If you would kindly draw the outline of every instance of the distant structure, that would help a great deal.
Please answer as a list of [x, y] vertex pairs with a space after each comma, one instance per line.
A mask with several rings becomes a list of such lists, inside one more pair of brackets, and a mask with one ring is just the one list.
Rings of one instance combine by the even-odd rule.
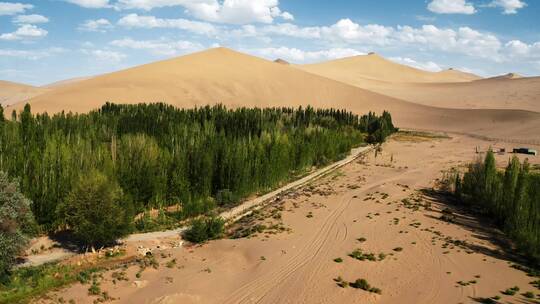
[[513, 153], [524, 154], [537, 156], [538, 154], [537, 150], [532, 149], [528, 148], [514, 148], [513, 151]]
[[287, 65], [289, 65], [291, 64], [287, 61], [280, 58], [277, 59], [273, 61], [276, 63]]

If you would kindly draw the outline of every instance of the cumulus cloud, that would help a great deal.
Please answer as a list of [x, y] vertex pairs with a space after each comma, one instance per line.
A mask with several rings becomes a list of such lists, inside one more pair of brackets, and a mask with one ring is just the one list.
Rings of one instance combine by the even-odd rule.
[[465, 0], [432, 0], [427, 7], [429, 11], [439, 14], [475, 14], [476, 10], [473, 4], [468, 2]]
[[49, 33], [47, 31], [34, 25], [28, 24], [24, 24], [15, 31], [10, 33], [5, 33], [0, 35], [0, 40], [25, 40], [36, 39], [44, 37]]
[[442, 70], [441, 66], [440, 66], [436, 63], [431, 61], [425, 62], [420, 62], [415, 60], [408, 57], [390, 57], [389, 59], [395, 62], [413, 67], [419, 69], [432, 72], [438, 72]]
[[35, 50], [29, 50], [7, 49], [0, 49], [0, 56], [12, 57], [17, 58], [31, 60], [36, 60], [62, 53], [66, 51], [66, 49], [57, 47], [53, 47], [51, 48]]
[[73, 4], [86, 8], [95, 8], [93, 9], [100, 8], [107, 8], [112, 7], [109, 2], [109, 0], [64, 0], [66, 1]]
[[201, 20], [220, 23], [239, 24], [244, 24], [257, 22], [262, 23], [272, 23], [275, 18], [281, 18], [287, 20], [293, 20], [294, 16], [290, 13], [281, 11], [278, 0], [226, 0], [222, 1], [214, 0], [118, 0], [115, 6], [118, 9], [136, 9], [149, 10], [156, 8], [174, 6], [183, 6], [189, 14]]
[[300, 27], [294, 24], [289, 23], [285, 23], [273, 25], [269, 25], [262, 28], [261, 32], [267, 34], [280, 35], [308, 39], [323, 39], [329, 41], [340, 41], [352, 43], [365, 43], [381, 45], [387, 44], [393, 32], [393, 28], [375, 24], [361, 25], [349, 19], [342, 19], [330, 26], [308, 27]]
[[90, 55], [94, 58], [100, 61], [103, 61], [109, 63], [118, 63], [125, 59], [127, 56], [124, 54], [119, 52], [108, 50], [97, 49], [91, 50], [87, 50], [83, 49], [82, 52], [85, 54]]
[[130, 14], [123, 17], [118, 21], [118, 25], [128, 28], [168, 28], [179, 29], [188, 31], [199, 34], [212, 35], [217, 33], [217, 29], [211, 24], [205, 22], [193, 21], [181, 18], [177, 19], [164, 19], [153, 16], [141, 16], [137, 14]]
[[4, 2], [0, 2], [0, 16], [5, 15], [13, 15], [23, 13], [27, 10], [32, 9], [34, 6], [30, 4], [16, 3]]
[[488, 4], [488, 7], [499, 7], [503, 9], [503, 14], [516, 14], [518, 9], [522, 9], [523, 8], [527, 5], [525, 2], [518, 0], [493, 0], [492, 2]]
[[540, 42], [536, 42], [531, 44], [528, 44], [519, 40], [513, 40], [505, 43], [505, 51], [508, 56], [512, 59], [517, 58], [540, 59]]
[[269, 48], [247, 49], [244, 51], [273, 60], [274, 59], [279, 58], [301, 63], [342, 58], [347, 57], [365, 54], [354, 49], [348, 48], [334, 48], [325, 50], [311, 51], [307, 51], [295, 48], [281, 47], [277, 48]]
[[170, 56], [182, 54], [188, 52], [199, 50], [204, 48], [201, 44], [188, 41], [171, 41], [171, 40], [162, 38], [158, 40], [136, 40], [129, 38], [123, 38], [125, 39], [115, 40], [110, 42], [110, 45], [117, 47], [148, 51], [155, 55]]
[[44, 16], [36, 14], [32, 14], [30, 15], [19, 15], [13, 18], [13, 23], [20, 24], [34, 24], [45, 23], [50, 22], [48, 18]]
[[395, 36], [400, 42], [412, 45], [417, 44], [429, 49], [433, 49], [459, 53], [474, 56], [493, 59], [500, 60], [498, 53], [502, 45], [499, 39], [492, 34], [480, 32], [468, 27], [461, 27], [457, 30], [451, 29], [442, 29], [432, 25], [425, 25], [420, 28], [415, 28], [408, 26], [399, 26]]
[[78, 29], [81, 31], [97, 32], [101, 32], [103, 33], [112, 28], [113, 28], [113, 26], [109, 20], [102, 18], [94, 20], [87, 20], [83, 23], [79, 25]]

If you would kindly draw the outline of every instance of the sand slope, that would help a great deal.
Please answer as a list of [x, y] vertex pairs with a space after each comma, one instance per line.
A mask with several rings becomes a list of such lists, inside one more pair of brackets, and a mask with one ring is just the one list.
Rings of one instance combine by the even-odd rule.
[[452, 69], [439, 72], [429, 72], [393, 62], [371, 52], [369, 55], [363, 55], [334, 60], [315, 64], [303, 65], [298, 67], [304, 70], [348, 83], [355, 84], [371, 80], [381, 80], [387, 82], [415, 83], [419, 82], [426, 83], [451, 82], [466, 82], [480, 79], [480, 77], [475, 75]]
[[[359, 113], [387, 110], [391, 111], [398, 125], [402, 127], [443, 130], [465, 132], [503, 138], [538, 139], [539, 135], [531, 130], [540, 129], [540, 114], [522, 111], [464, 110], [449, 110], [419, 105], [386, 96], [300, 70], [295, 67], [280, 64], [243, 54], [224, 48], [219, 48], [141, 66], [65, 85], [38, 96], [30, 100], [33, 111], [55, 113], [63, 110], [67, 111], [84, 112], [97, 108], [107, 101], [119, 103], [164, 102], [181, 107], [190, 107], [221, 103], [229, 107], [250, 106], [266, 107], [271, 106], [304, 106], [344, 108]], [[23, 105], [18, 103], [14, 108], [21, 109]]]
[[522, 78], [518, 75], [513, 73], [491, 78], [481, 79], [477, 76], [455, 70], [448, 70], [437, 73], [431, 73], [393, 63], [377, 55], [367, 55], [348, 58], [309, 65], [298, 66], [300, 69], [385, 95], [425, 105], [449, 108], [474, 109], [519, 109], [540, 112], [540, 77]]
[[22, 101], [27, 100], [35, 96], [40, 94], [45, 91], [44, 89], [28, 85], [16, 83], [5, 81], [0, 80], [0, 104], [3, 106], [8, 106]]

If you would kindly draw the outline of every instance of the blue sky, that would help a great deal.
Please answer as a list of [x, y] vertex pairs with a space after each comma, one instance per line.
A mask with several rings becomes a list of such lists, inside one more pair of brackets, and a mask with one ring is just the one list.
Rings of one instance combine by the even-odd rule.
[[433, 71], [438, 71], [452, 67], [486, 76], [515, 72], [526, 75], [540, 75], [540, 1], [532, 0], [338, 0], [329, 1], [309, 0], [17, 0], [0, 0], [0, 79], [37, 85], [41, 85], [64, 79], [99, 74], [202, 50], [210, 47], [223, 46], [270, 59], [283, 58], [295, 63], [317, 62], [374, 51], [394, 61]]

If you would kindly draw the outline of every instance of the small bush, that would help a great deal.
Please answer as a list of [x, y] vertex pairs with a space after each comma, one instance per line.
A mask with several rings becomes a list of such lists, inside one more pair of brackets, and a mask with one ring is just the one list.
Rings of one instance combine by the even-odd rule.
[[216, 217], [211, 217], [207, 218], [201, 218], [193, 220], [191, 228], [185, 232], [184, 237], [189, 241], [195, 243], [201, 243], [210, 240], [219, 238], [222, 234], [224, 229], [224, 220], [220, 218]]
[[520, 288], [516, 286], [514, 286], [514, 287], [506, 289], [505, 291], [502, 291], [502, 294], [513, 296], [514, 295], [520, 290]]
[[530, 299], [535, 298], [535, 294], [532, 292], [529, 291], [522, 294], [525, 297]]
[[342, 263], [343, 261], [344, 260], [340, 257], [337, 258], [336, 259], [335, 257], [334, 262], [338, 263]]
[[401, 247], [397, 247], [393, 249], [393, 250], [397, 252], [400, 252], [404, 249]]

